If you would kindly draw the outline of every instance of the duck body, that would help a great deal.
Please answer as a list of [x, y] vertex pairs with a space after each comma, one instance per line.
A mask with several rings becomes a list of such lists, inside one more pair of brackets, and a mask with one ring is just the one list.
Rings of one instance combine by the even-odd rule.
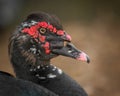
[[8, 73], [0, 71], [0, 96], [59, 96], [57, 95], [56, 95], [45, 88], [42, 87], [35, 84], [31, 82], [19, 79], [18, 79], [14, 77]]
[[47, 79], [43, 81], [38, 79], [37, 83], [36, 81], [32, 81], [35, 82], [40, 85], [43, 86], [53, 92], [57, 94], [59, 94], [59, 96], [88, 96], [84, 89], [74, 80], [69, 76], [63, 72], [63, 73], [55, 78], [53, 78]]

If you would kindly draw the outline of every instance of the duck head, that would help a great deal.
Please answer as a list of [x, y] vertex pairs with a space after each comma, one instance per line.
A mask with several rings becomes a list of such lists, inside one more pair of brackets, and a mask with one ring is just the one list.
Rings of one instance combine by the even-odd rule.
[[[13, 63], [14, 61], [15, 63], [15, 59], [18, 63], [19, 61], [24, 63], [24, 61], [31, 63], [31, 62], [35, 64], [40, 62], [41, 61], [48, 61], [53, 58], [57, 56], [61, 55], [73, 58], [82, 61], [86, 61], [88, 64], [90, 61], [88, 55], [76, 48], [71, 42], [71, 36], [67, 34], [65, 30], [64, 30], [57, 17], [50, 15], [46, 13], [40, 12], [42, 13], [34, 13], [28, 16], [26, 20], [23, 21], [17, 29], [17, 31], [13, 33], [12, 37], [10, 38], [9, 51], [10, 57]], [[24, 58], [20, 60], [19, 58]]]

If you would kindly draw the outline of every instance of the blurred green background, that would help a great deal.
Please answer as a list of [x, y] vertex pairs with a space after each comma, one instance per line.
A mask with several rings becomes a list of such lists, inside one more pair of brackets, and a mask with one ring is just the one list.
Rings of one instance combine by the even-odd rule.
[[80, 62], [70, 58], [60, 56], [55, 59], [51, 60], [53, 61], [51, 62], [62, 69], [73, 78], [80, 84], [82, 85], [89, 95], [90, 96], [120, 96], [120, 82], [119, 84], [120, 78], [120, 33], [120, 4], [119, 0], [65, 0], [1, 0], [0, 3], [0, 34], [1, 32], [0, 39], [0, 70], [1, 70], [14, 74], [13, 70], [9, 61], [8, 52], [8, 45], [10, 34], [15, 30], [16, 26], [20, 24], [28, 14], [29, 14], [36, 11], [42, 11], [57, 15], [60, 19], [63, 25], [66, 32], [72, 36], [72, 41], [74, 45], [85, 52], [89, 55], [91, 59], [91, 63], [89, 64], [83, 63], [85, 62]]

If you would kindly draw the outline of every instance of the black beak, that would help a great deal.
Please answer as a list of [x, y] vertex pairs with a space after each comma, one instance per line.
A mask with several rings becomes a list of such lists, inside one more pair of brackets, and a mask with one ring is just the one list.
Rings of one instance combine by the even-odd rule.
[[56, 54], [65, 56], [73, 58], [78, 60], [87, 62], [88, 64], [90, 61], [89, 56], [83, 52], [79, 50], [76, 48], [75, 47], [73, 44], [69, 43], [68, 42], [65, 46], [59, 49], [53, 49], [52, 52]]

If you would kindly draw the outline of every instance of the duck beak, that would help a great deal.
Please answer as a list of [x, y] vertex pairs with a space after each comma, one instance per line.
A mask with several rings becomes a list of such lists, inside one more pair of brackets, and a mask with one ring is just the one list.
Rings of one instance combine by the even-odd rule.
[[88, 63], [90, 62], [89, 56], [83, 52], [79, 50], [71, 43], [65, 43], [67, 44], [63, 47], [59, 49], [53, 49], [52, 52], [56, 54], [65, 56], [73, 58], [77, 60], [84, 61]]

